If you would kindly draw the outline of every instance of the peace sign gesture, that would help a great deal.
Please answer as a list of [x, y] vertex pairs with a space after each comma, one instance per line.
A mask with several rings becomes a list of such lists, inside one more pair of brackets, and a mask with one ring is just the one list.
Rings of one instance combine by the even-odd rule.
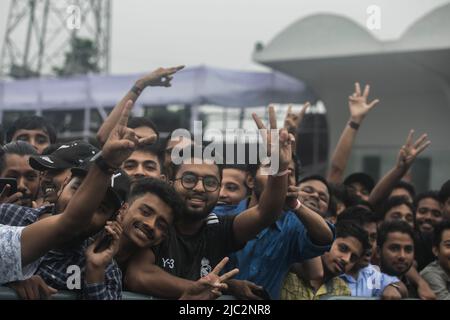
[[151, 144], [156, 140], [156, 135], [151, 136], [138, 139], [138, 138], [133, 130], [127, 127], [129, 115], [133, 106], [133, 100], [128, 100], [122, 111], [118, 122], [111, 132], [108, 139], [102, 149], [103, 157], [110, 166], [114, 168], [119, 168], [123, 161], [127, 159], [138, 145]]
[[226, 257], [220, 261], [212, 271], [212, 272], [196, 281], [188, 290], [186, 290], [180, 298], [180, 300], [205, 300], [216, 299], [222, 295], [222, 290], [229, 289], [225, 281], [235, 276], [239, 272], [236, 268], [220, 276], [219, 275], [222, 270], [230, 259]]
[[370, 85], [366, 85], [362, 94], [361, 95], [361, 90], [360, 85], [357, 81], [355, 84], [355, 91], [349, 98], [349, 107], [351, 115], [352, 120], [358, 123], [360, 123], [371, 109], [379, 102], [379, 99], [376, 99], [369, 103], [367, 101], [370, 91]]
[[295, 142], [295, 138], [292, 134], [288, 133], [287, 129], [283, 128], [279, 130], [278, 135], [278, 141], [272, 141], [272, 135], [270, 131], [277, 129], [276, 117], [275, 113], [274, 106], [270, 105], [269, 108], [269, 121], [271, 130], [267, 130], [266, 127], [259, 117], [255, 113], [251, 114], [255, 122], [263, 139], [265, 146], [266, 144], [267, 155], [270, 156], [272, 150], [276, 150], [277, 147], [279, 151], [279, 172], [286, 170], [292, 157], [292, 146]]
[[397, 162], [397, 167], [404, 170], [408, 170], [418, 155], [424, 150], [432, 143], [428, 139], [427, 134], [424, 134], [412, 144], [412, 140], [414, 132], [414, 130], [410, 130], [405, 145], [402, 146], [399, 152]]
[[303, 106], [299, 113], [296, 113], [292, 112], [292, 105], [289, 105], [287, 113], [284, 122], [284, 128], [286, 128], [287, 129], [289, 133], [295, 134], [301, 122], [302, 121], [307, 110], [310, 106], [310, 102], [306, 102]]

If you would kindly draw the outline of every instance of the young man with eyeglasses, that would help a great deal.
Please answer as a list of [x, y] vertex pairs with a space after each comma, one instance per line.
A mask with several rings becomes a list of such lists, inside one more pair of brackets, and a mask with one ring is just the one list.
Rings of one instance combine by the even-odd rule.
[[[199, 159], [188, 159], [189, 163], [185, 162], [174, 167], [172, 182], [175, 189], [181, 197], [185, 205], [185, 209], [181, 217], [169, 234], [169, 238], [156, 248], [142, 251], [128, 264], [125, 280], [125, 286], [129, 290], [166, 298], [177, 298], [198, 278], [207, 275], [220, 260], [231, 253], [240, 249], [250, 240], [254, 238], [260, 231], [274, 223], [283, 209], [287, 192], [288, 168], [292, 153], [291, 145], [294, 138], [284, 129], [280, 129], [279, 136], [279, 167], [278, 173], [268, 177], [267, 188], [263, 191], [258, 206], [252, 207], [236, 216], [218, 216], [211, 212], [216, 205], [219, 197], [221, 180], [221, 170], [217, 164]], [[269, 117], [272, 129], [276, 129], [276, 118], [273, 108], [269, 108]], [[255, 121], [260, 129], [265, 128], [260, 119], [254, 114]]]

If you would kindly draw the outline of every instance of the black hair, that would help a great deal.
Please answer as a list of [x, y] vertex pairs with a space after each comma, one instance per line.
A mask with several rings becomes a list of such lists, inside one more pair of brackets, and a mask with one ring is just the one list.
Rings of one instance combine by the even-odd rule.
[[353, 221], [349, 220], [339, 221], [336, 225], [336, 238], [340, 238], [353, 237], [357, 239], [361, 244], [363, 248], [363, 252], [365, 252], [371, 248], [367, 231], [363, 229], [363, 228]]
[[414, 207], [417, 208], [420, 201], [427, 198], [431, 198], [435, 200], [440, 203], [441, 202], [440, 199], [439, 194], [437, 191], [431, 190], [433, 191], [428, 191], [418, 194], [414, 199]]
[[409, 207], [414, 216], [415, 209], [408, 199], [404, 196], [394, 196], [387, 199], [381, 211], [380, 212], [380, 217], [379, 215], [380, 220], [384, 220], [387, 212], [393, 208], [401, 205], [405, 205]]
[[132, 129], [138, 128], [141, 127], [148, 127], [152, 129], [155, 133], [156, 134], [158, 139], [159, 139], [159, 132], [155, 124], [149, 118], [145, 117], [132, 117], [128, 120], [128, 124], [127, 126]]
[[297, 184], [297, 186], [307, 181], [313, 180], [317, 180], [322, 182], [326, 187], [329, 194], [329, 198], [328, 205], [330, 202], [330, 200], [333, 194], [331, 189], [330, 186], [327, 181], [323, 176], [317, 174], [314, 174], [301, 178]]
[[393, 190], [396, 189], [403, 189], [407, 190], [407, 191], [410, 195], [413, 200], [416, 195], [416, 194], [414, 186], [412, 184], [402, 180], [400, 181], [398, 181], [393, 188]]
[[386, 221], [382, 223], [379, 227], [377, 234], [377, 247], [382, 248], [387, 239], [389, 234], [394, 232], [398, 232], [406, 234], [410, 236], [414, 244], [416, 240], [415, 235], [413, 228], [406, 222], [402, 220], [394, 220], [392, 221]]
[[354, 207], [349, 207], [344, 210], [341, 214], [338, 215], [337, 220], [338, 222], [343, 221], [352, 221], [356, 223], [360, 226], [362, 227], [366, 224], [371, 223], [375, 223], [377, 222], [377, 218], [375, 213], [364, 208], [359, 206], [352, 206]]
[[442, 235], [444, 231], [449, 230], [450, 230], [450, 220], [446, 219], [437, 224], [434, 228], [433, 235], [433, 246], [438, 247], [439, 247], [440, 244], [442, 240]]
[[[186, 129], [182, 128], [179, 128], [177, 129], [172, 130], [162, 142], [161, 144], [161, 148], [165, 151], [165, 148], [166, 150], [168, 144], [171, 140], [173, 132], [180, 129], [185, 130], [188, 132], [189, 132], [189, 137], [193, 143], [193, 136], [191, 132]], [[181, 136], [177, 136], [178, 138], [182, 138]]]
[[450, 196], [450, 180], [447, 180], [441, 187], [441, 188], [439, 192], [439, 197], [441, 202], [443, 203], [447, 202], [446, 201]]
[[174, 221], [180, 218], [184, 209], [184, 204], [182, 200], [178, 194], [173, 187], [166, 182], [158, 179], [152, 178], [141, 178], [132, 183], [131, 189], [129, 194], [128, 201], [131, 203], [137, 198], [148, 193], [153, 194], [157, 196], [172, 209], [174, 216]]
[[0, 173], [4, 171], [5, 169], [6, 164], [6, 160], [5, 158], [7, 154], [14, 154], [22, 156], [29, 155], [37, 155], [38, 153], [34, 147], [28, 143], [23, 141], [14, 141], [16, 142], [11, 142], [7, 144], [0, 148]]
[[153, 144], [151, 145], [141, 145], [134, 149], [134, 151], [142, 152], [144, 153], [148, 153], [156, 156], [159, 163], [161, 174], [166, 174], [166, 171], [164, 167], [164, 154], [158, 144]]
[[23, 129], [28, 130], [41, 129], [47, 133], [51, 144], [56, 142], [57, 138], [55, 129], [45, 118], [35, 115], [27, 116], [21, 117], [14, 121], [12, 125], [8, 129], [6, 132], [6, 141], [11, 142], [14, 135], [18, 130]]
[[330, 188], [333, 195], [333, 199], [334, 197], [336, 202], [341, 202], [347, 207], [351, 206], [350, 202], [350, 195], [348, 191], [346, 186], [342, 184], [329, 184]]

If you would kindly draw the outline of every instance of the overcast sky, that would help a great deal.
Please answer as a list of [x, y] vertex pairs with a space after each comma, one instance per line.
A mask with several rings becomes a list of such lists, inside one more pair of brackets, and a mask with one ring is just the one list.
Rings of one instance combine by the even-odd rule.
[[[333, 13], [346, 16], [365, 26], [368, 17], [366, 10], [369, 5], [378, 5], [381, 9], [381, 30], [374, 35], [381, 39], [394, 39], [399, 37], [411, 23], [434, 8], [450, 0], [264, 0], [113, 0], [112, 26], [111, 73], [130, 73], [147, 71], [159, 66], [168, 66], [181, 64], [192, 65], [204, 64], [235, 69], [262, 69], [258, 65], [252, 62], [251, 57], [255, 43], [260, 41], [266, 44], [287, 26], [308, 15], [319, 13]], [[0, 37], [2, 46], [10, 0], [0, 0]]]

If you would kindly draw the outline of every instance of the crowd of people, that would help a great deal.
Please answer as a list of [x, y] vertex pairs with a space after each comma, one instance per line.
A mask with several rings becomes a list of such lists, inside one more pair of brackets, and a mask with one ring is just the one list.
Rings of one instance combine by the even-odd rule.
[[426, 134], [414, 140], [412, 130], [399, 150], [396, 165], [377, 182], [363, 171], [344, 176], [355, 138], [366, 117], [379, 101], [368, 101], [371, 87], [355, 84], [353, 95], [348, 98], [349, 118], [332, 156], [326, 176], [300, 172], [302, 154], [296, 154], [297, 133], [309, 104], [305, 103], [300, 112], [287, 111], [283, 128], [277, 128], [277, 118], [273, 106], [268, 108], [269, 124], [265, 125], [258, 115], [253, 116], [257, 129], [278, 129], [277, 142], [260, 130], [266, 148], [277, 147], [278, 171], [267, 174], [267, 162], [232, 164], [203, 159], [194, 151], [182, 163], [174, 163], [172, 154], [205, 148], [192, 139], [169, 136], [163, 139], [151, 119], [131, 116], [133, 105], [143, 90], [156, 86], [170, 87], [172, 79], [184, 67], [160, 68], [138, 80], [117, 104], [99, 129], [95, 146], [84, 141], [59, 142], [53, 126], [44, 118], [37, 116], [20, 117], [4, 131], [5, 141], [0, 149], [0, 285], [12, 288], [21, 299], [48, 299], [61, 290], [75, 291], [81, 299], [104, 300], [121, 299], [124, 290], [164, 299], [215, 299], [223, 295], [241, 299], [315, 300], [333, 296], [345, 296], [388, 299], [450, 299], [450, 179], [439, 190], [416, 194], [415, 187], [407, 178], [416, 158], [431, 144]]

